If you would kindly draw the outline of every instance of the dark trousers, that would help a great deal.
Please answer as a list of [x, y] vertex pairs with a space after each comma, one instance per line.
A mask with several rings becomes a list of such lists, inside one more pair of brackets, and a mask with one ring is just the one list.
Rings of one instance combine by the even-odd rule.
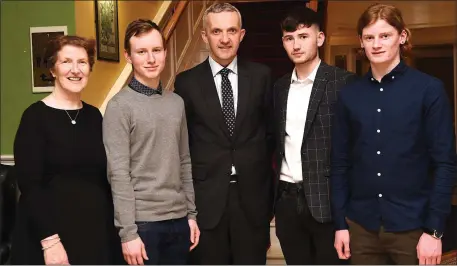
[[422, 234], [422, 230], [421, 229], [402, 232], [385, 232], [382, 226], [379, 231], [370, 231], [358, 224], [348, 219], [346, 220], [349, 226], [351, 258], [351, 264], [358, 265], [364, 264], [369, 265], [390, 264], [392, 263], [404, 265], [417, 265], [418, 263], [416, 247]]
[[335, 232], [332, 223], [320, 223], [315, 220], [309, 210], [305, 196], [300, 184], [296, 184], [280, 181], [279, 186], [279, 195], [275, 207], [275, 217], [276, 233], [287, 264], [296, 265], [308, 265], [317, 264], [321, 265], [336, 264], [341, 264], [334, 246], [334, 236]]
[[145, 246], [146, 252], [149, 260], [144, 260], [145, 265], [182, 265], [187, 263], [188, 256], [191, 242], [190, 241], [190, 230], [187, 218], [183, 218], [153, 222], [137, 222], [138, 228], [138, 233]]
[[239, 265], [266, 265], [266, 255], [269, 242], [269, 221], [265, 221], [265, 225], [257, 227], [252, 226], [246, 218], [245, 214], [241, 207], [238, 194], [237, 183], [231, 183], [230, 185], [228, 201], [223, 215], [220, 222], [215, 228], [208, 230], [201, 229], [200, 241], [197, 247], [191, 253], [190, 264], [207, 265], [211, 264], [216, 265], [228, 265], [232, 264]]

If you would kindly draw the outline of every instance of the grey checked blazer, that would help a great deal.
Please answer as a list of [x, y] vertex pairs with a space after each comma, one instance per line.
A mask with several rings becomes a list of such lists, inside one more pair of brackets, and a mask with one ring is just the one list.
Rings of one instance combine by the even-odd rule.
[[[331, 130], [333, 115], [333, 107], [336, 103], [339, 90], [348, 83], [356, 79], [355, 74], [346, 71], [333, 66], [328, 65], [322, 61], [318, 69], [312, 89], [307, 114], [301, 151], [303, 178], [303, 187], [309, 209], [315, 220], [322, 223], [331, 221], [330, 197], [329, 192], [330, 158]], [[275, 179], [275, 203], [278, 197], [278, 187], [279, 175], [282, 161], [284, 157], [285, 145], [284, 141], [286, 132], [285, 131], [288, 93], [291, 81], [291, 73], [282, 77], [275, 83], [273, 97], [276, 152], [275, 153], [276, 172]]]

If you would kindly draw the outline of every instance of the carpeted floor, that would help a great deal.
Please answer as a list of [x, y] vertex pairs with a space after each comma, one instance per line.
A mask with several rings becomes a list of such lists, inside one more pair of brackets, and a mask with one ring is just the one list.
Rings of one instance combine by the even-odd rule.
[[447, 253], [443, 255], [441, 265], [457, 265], [457, 251], [455, 250], [453, 251], [447, 252]]

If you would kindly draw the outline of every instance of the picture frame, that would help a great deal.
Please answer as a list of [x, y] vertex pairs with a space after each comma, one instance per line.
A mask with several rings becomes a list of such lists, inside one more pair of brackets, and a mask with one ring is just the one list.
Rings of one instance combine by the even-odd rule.
[[117, 0], [94, 0], [95, 8], [96, 37], [97, 49], [97, 59], [101, 60], [119, 62], [119, 41], [118, 18], [118, 5]]
[[54, 38], [61, 35], [67, 35], [67, 26], [50, 26], [48, 27], [30, 27], [30, 43], [31, 65], [32, 93], [43, 93], [52, 92], [54, 88], [54, 79], [51, 74], [49, 69], [51, 67], [46, 54], [46, 51], [49, 41]]

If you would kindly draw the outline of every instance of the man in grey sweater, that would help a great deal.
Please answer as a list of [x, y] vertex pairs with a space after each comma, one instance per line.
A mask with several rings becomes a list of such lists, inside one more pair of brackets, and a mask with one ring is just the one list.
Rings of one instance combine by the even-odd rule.
[[125, 56], [127, 61], [132, 64], [134, 75], [130, 83], [111, 99], [106, 110], [103, 125], [103, 136], [107, 155], [108, 175], [112, 190], [115, 210], [115, 223], [119, 230], [125, 260], [132, 265], [145, 264], [186, 264], [188, 252], [198, 244], [200, 233], [196, 223], [196, 211], [191, 171], [191, 163], [188, 142], [188, 134], [183, 100], [172, 92], [161, 89], [160, 74], [164, 68], [166, 55], [165, 42], [158, 26], [149, 20], [140, 20], [131, 22], [126, 30], [125, 43]]

